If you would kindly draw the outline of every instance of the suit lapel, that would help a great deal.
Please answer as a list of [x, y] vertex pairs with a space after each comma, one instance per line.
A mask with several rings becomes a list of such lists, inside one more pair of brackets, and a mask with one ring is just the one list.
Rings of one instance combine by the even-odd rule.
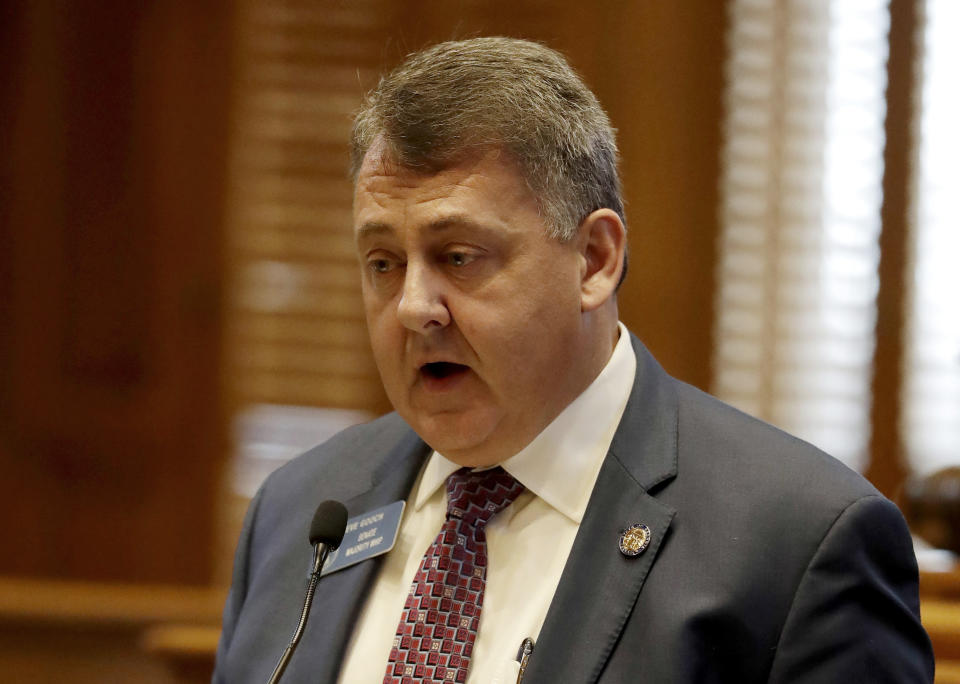
[[[299, 658], [298, 677], [290, 677], [295, 681], [336, 682], [343, 661], [347, 645], [367, 595], [385, 556], [382, 555], [321, 578], [311, 613], [312, 617], [294, 662]], [[373, 476], [371, 488], [343, 502], [350, 518], [407, 497], [415, 481], [429, 448], [411, 432], [410, 437], [397, 446]]]
[[[638, 599], [642, 587], [666, 537], [675, 511], [647, 493], [653, 488], [674, 478], [677, 472], [677, 402], [671, 381], [636, 338], [631, 338], [637, 357], [637, 372], [630, 400], [605, 460], [542, 629], [524, 681], [530, 684], [547, 684], [560, 681], [571, 684], [593, 683], [599, 678]], [[620, 532], [633, 524], [645, 524], [651, 531], [651, 541], [643, 553], [631, 559], [619, 551]]]

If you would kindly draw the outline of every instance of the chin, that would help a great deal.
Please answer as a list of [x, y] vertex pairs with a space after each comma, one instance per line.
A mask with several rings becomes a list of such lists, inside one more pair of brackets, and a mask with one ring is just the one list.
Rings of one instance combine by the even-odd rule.
[[426, 417], [413, 417], [407, 421], [428, 445], [452, 461], [464, 466], [475, 466], [490, 465], [506, 458], [498, 454], [498, 450], [492, 439], [499, 421], [479, 421], [468, 416], [444, 414]]

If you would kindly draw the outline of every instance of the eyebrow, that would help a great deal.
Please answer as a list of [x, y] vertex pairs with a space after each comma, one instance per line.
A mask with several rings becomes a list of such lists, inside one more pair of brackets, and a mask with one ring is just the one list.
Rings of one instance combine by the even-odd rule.
[[[425, 231], [431, 233], [437, 233], [454, 228], [465, 228], [481, 232], [489, 232], [492, 228], [476, 221], [467, 214], [453, 214], [436, 219], [426, 225]], [[378, 221], [371, 221], [363, 224], [356, 230], [356, 238], [358, 242], [369, 237], [386, 234], [396, 233], [391, 224]]]
[[381, 222], [366, 222], [356, 230], [356, 240], [359, 241], [365, 238], [378, 235], [393, 233], [393, 229], [389, 224]]

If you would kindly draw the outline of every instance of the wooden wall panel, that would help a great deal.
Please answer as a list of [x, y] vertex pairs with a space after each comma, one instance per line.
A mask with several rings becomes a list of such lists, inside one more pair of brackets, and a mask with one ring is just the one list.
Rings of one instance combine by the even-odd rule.
[[903, 382], [904, 354], [908, 237], [911, 209], [909, 196], [915, 155], [914, 140], [917, 95], [921, 89], [917, 66], [922, 49], [918, 26], [922, 21], [922, 9], [918, 0], [892, 0], [890, 4], [890, 50], [887, 69], [887, 107], [885, 132], [882, 220], [880, 243], [879, 283], [872, 391], [870, 459], [866, 475], [879, 490], [889, 497], [898, 496], [908, 472], [900, 421]]
[[[711, 380], [712, 337], [716, 250], [719, 229], [718, 208], [726, 2], [680, 1], [624, 4], [610, 3], [605, 27], [615, 38], [613, 47], [607, 49], [607, 65], [598, 88], [609, 96], [609, 112], [620, 132], [630, 238], [630, 273], [620, 298], [623, 320], [637, 332], [671, 374], [707, 390]], [[631, 32], [616, 31], [616, 26], [631, 26]]]
[[3, 534], [0, 574], [203, 583], [210, 578], [216, 497], [224, 451], [224, 416], [221, 408], [219, 307], [222, 194], [229, 57], [229, 15], [227, 4], [75, 2], [11, 3], [13, 44], [5, 64], [16, 92], [0, 100], [12, 143], [2, 179], [5, 217], [4, 342], [0, 349], [0, 441], [5, 479], [15, 493], [0, 500]]

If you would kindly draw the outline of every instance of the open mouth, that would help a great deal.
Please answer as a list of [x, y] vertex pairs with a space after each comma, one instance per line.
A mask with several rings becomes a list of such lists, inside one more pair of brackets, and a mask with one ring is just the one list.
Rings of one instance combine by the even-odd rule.
[[465, 372], [469, 370], [469, 366], [450, 362], [431, 362], [423, 365], [420, 370], [428, 377], [435, 379], [445, 379]]

